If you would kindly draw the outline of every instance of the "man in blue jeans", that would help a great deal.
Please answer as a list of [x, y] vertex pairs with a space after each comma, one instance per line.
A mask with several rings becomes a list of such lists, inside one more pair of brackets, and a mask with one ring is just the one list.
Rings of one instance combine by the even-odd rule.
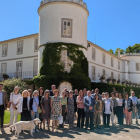
[[85, 112], [86, 120], [86, 126], [85, 124], [86, 128], [85, 127], [86, 131], [89, 125], [89, 117], [90, 119], [90, 129], [93, 130], [94, 130], [93, 125], [93, 120], [95, 109], [94, 108], [95, 104], [95, 100], [91, 95], [91, 91], [88, 91], [87, 94], [88, 95], [84, 97]]

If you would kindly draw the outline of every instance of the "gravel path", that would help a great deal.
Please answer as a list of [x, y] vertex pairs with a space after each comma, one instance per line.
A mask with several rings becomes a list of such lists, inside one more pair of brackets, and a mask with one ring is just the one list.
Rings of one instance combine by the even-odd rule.
[[[38, 134], [37, 131], [34, 135], [34, 138], [31, 137], [29, 133], [30, 132], [24, 132], [22, 135], [20, 132], [20, 136], [19, 138], [20, 140], [22, 139], [31, 140], [36, 139], [40, 140], [42, 139], [59, 140], [96, 140], [110, 140], [108, 139], [115, 140], [139, 140], [140, 138], [140, 125], [137, 125], [134, 124], [129, 127], [125, 125], [124, 126], [120, 126], [116, 125], [117, 126], [112, 126], [109, 128], [105, 128], [102, 126], [101, 125], [101, 129], [97, 129], [90, 131], [91, 130], [78, 129], [75, 127], [71, 129], [68, 129], [68, 127], [66, 124], [65, 128], [53, 133], [46, 130], [45, 131], [41, 130]], [[9, 130], [9, 128], [5, 128], [5, 132], [1, 133], [0, 131], [0, 140], [17, 140], [17, 137], [14, 136], [14, 132], [11, 133]], [[140, 124], [140, 120], [139, 123]]]

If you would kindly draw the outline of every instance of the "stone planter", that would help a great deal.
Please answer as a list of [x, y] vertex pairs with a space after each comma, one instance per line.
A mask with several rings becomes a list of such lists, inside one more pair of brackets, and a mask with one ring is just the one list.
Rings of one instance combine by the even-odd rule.
[[132, 83], [130, 86], [131, 87], [133, 87]]
[[112, 80], [107, 80], [107, 83], [112, 84]]
[[135, 85], [132, 86], [135, 87]]
[[123, 83], [121, 84], [126, 86], [126, 83], [125, 82], [121, 82]]
[[114, 81], [113, 84], [117, 84], [117, 81]]
[[138, 85], [135, 86], [138, 88]]
[[104, 79], [100, 79], [101, 84], [102, 83], [105, 83], [107, 81]]
[[131, 86], [128, 84], [126, 84], [126, 86]]
[[116, 83], [121, 85], [121, 82], [118, 82]]

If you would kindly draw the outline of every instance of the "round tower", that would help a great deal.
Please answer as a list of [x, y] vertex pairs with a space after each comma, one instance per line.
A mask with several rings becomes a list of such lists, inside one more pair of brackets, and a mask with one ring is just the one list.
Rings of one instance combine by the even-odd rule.
[[[41, 3], [39, 9], [38, 7], [39, 21], [39, 49], [38, 53], [39, 69], [41, 65], [41, 63], [42, 53], [44, 48], [44, 44], [48, 43], [49, 41], [50, 43], [57, 42], [62, 42], [78, 44], [83, 46], [87, 48], [87, 20], [89, 13], [87, 9], [86, 3], [83, 2], [83, 0], [78, 0], [80, 1], [74, 0], [43, 0]], [[86, 52], [84, 49], [84, 53], [86, 57]]]

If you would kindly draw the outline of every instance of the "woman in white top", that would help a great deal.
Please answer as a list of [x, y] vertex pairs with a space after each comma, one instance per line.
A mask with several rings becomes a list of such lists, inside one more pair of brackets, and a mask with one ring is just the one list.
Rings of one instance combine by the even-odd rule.
[[[14, 123], [18, 122], [17, 121], [19, 111], [18, 113], [18, 107], [19, 101], [21, 97], [21, 94], [19, 92], [19, 88], [17, 85], [14, 89], [13, 93], [10, 94], [10, 98], [11, 106], [9, 110], [10, 112], [10, 125], [13, 125], [13, 117], [14, 119]], [[12, 130], [13, 129], [10, 129], [10, 133]], [[15, 113], [15, 117], [14, 115]]]
[[123, 113], [123, 102], [122, 95], [123, 94], [119, 93], [119, 99], [117, 101], [117, 109], [118, 123], [119, 125], [123, 125], [124, 114]]
[[20, 99], [18, 109], [19, 113], [21, 116], [21, 120], [19, 121], [28, 121], [30, 116], [30, 111], [29, 113], [30, 109], [29, 107], [30, 99], [27, 89], [26, 91], [25, 89], [22, 93], [22, 97]]

